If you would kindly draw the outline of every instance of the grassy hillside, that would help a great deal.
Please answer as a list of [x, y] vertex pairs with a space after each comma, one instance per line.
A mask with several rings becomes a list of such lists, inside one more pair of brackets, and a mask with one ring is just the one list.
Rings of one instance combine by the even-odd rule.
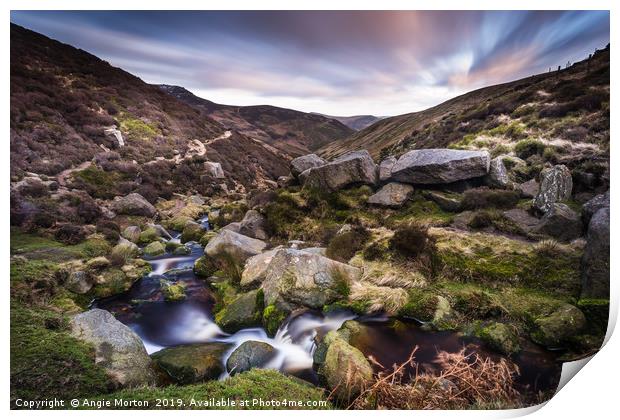
[[508, 83], [482, 88], [455, 98], [427, 110], [384, 119], [342, 141], [330, 144], [318, 151], [325, 157], [334, 157], [351, 150], [368, 149], [376, 160], [392, 154], [397, 155], [411, 149], [442, 147], [467, 148], [485, 148], [500, 154], [513, 150], [517, 142], [527, 139], [538, 140], [554, 149], [560, 159], [572, 163], [594, 158], [608, 159], [609, 141], [609, 48], [596, 52], [590, 59], [575, 64], [570, 68], [534, 76]]
[[204, 115], [215, 120], [227, 128], [236, 130], [252, 138], [258, 139], [271, 145], [291, 156], [297, 156], [308, 153], [328, 144], [335, 140], [343, 138], [353, 133], [352, 129], [336, 119], [318, 114], [301, 112], [294, 110], [267, 105], [249, 106], [232, 106], [218, 104], [196, 96], [184, 88], [178, 86], [160, 85], [161, 89], [188, 104], [202, 111]]

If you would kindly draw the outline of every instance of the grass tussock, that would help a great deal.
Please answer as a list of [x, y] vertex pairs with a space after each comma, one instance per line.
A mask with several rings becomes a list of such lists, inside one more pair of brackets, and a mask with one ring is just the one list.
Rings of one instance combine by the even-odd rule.
[[349, 299], [350, 301], [364, 303], [368, 312], [385, 312], [388, 314], [395, 314], [407, 303], [408, 295], [405, 289], [401, 288], [396, 288], [384, 286], [379, 286], [364, 282], [357, 282], [352, 284]]

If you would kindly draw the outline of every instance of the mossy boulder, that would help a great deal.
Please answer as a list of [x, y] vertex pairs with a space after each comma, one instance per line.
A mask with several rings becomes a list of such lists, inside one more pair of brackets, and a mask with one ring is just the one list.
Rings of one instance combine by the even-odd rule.
[[169, 219], [164, 223], [168, 228], [178, 232], [182, 232], [185, 227], [187, 223], [193, 222], [193, 219], [190, 217], [182, 215], [177, 215]]
[[124, 238], [134, 243], [138, 243], [140, 239], [141, 230], [138, 226], [132, 225], [133, 226], [128, 226], [123, 230], [122, 235]]
[[587, 330], [591, 333], [597, 335], [605, 335], [608, 326], [609, 314], [609, 300], [605, 299], [597, 299], [586, 298], [578, 300], [577, 307], [584, 313], [588, 324]]
[[129, 277], [121, 268], [115, 267], [111, 267], [102, 271], [96, 278], [96, 284], [92, 290], [95, 297], [100, 298], [107, 297], [127, 291], [131, 286], [135, 280]]
[[155, 241], [150, 243], [145, 247], [143, 251], [145, 256], [148, 257], [155, 257], [161, 255], [165, 253], [165, 249], [164, 245], [160, 242], [159, 241]]
[[263, 325], [268, 335], [273, 337], [290, 313], [279, 308], [274, 304], [265, 307], [262, 317]]
[[506, 355], [510, 355], [520, 351], [519, 341], [517, 337], [508, 325], [498, 322], [486, 322], [484, 323], [479, 323], [474, 326], [473, 335], [487, 343], [492, 348]]
[[537, 343], [547, 347], [555, 347], [563, 345], [567, 340], [581, 332], [586, 325], [586, 319], [583, 313], [577, 308], [569, 304], [566, 304], [561, 307], [547, 316], [536, 319], [534, 323], [535, 328], [530, 337]]
[[109, 267], [111, 263], [110, 262], [107, 258], [103, 256], [99, 256], [91, 259], [86, 262], [86, 268], [89, 270], [93, 271], [97, 271], [105, 269]]
[[118, 244], [112, 249], [111, 254], [111, 258], [115, 260], [126, 260], [137, 257], [139, 254], [139, 249], [137, 245], [123, 238], [120, 238]]
[[244, 328], [260, 325], [263, 314], [264, 306], [264, 296], [261, 289], [258, 289], [242, 294], [234, 300], [228, 304], [216, 314], [215, 319], [216, 323], [226, 332], [233, 333]]
[[408, 295], [409, 295], [407, 303], [400, 309], [399, 316], [415, 319], [425, 323], [427, 327], [431, 327], [442, 330], [454, 328], [453, 320], [455, 315], [450, 303], [445, 297], [420, 289], [409, 289]]
[[348, 320], [343, 323], [341, 327], [337, 330], [343, 339], [354, 347], [361, 350], [367, 348], [372, 342], [373, 338], [370, 333], [370, 329], [360, 322], [353, 320]]
[[267, 343], [256, 341], [246, 341], [233, 351], [226, 363], [227, 371], [232, 375], [247, 371], [253, 368], [262, 367], [274, 357], [275, 357], [276, 351], [274, 347]]
[[201, 225], [195, 222], [188, 222], [183, 229], [181, 236], [181, 242], [184, 243], [191, 241], [199, 241], [205, 232], [205, 228]]
[[205, 278], [212, 276], [219, 268], [215, 260], [206, 255], [197, 259], [194, 264], [194, 272], [197, 276]]
[[134, 259], [129, 261], [121, 267], [121, 269], [131, 283], [135, 282], [148, 274], [152, 271], [151, 265], [146, 261], [142, 259]]
[[185, 299], [186, 297], [185, 291], [186, 287], [183, 283], [172, 283], [168, 281], [162, 280], [160, 286], [163, 295], [166, 301], [180, 301]]
[[372, 379], [373, 373], [372, 368], [361, 351], [351, 345], [336, 331], [331, 331], [323, 338], [321, 351], [317, 350], [318, 354], [315, 353], [315, 363], [319, 365], [319, 375], [327, 386], [333, 393], [336, 399], [340, 401], [349, 401], [358, 396], [369, 383]]
[[217, 379], [225, 370], [222, 359], [224, 354], [231, 345], [223, 343], [208, 343], [206, 344], [195, 344], [172, 347], [161, 350], [151, 355], [151, 357], [162, 370], [164, 370], [173, 381], [180, 384], [187, 384]]
[[146, 229], [140, 233], [140, 236], [138, 242], [140, 244], [148, 244], [159, 240], [160, 236], [160, 235], [158, 231], [154, 226], [151, 226]]
[[210, 240], [217, 236], [217, 233], [213, 231], [208, 231], [204, 233], [199, 240], [200, 245], [204, 247], [208, 244]]

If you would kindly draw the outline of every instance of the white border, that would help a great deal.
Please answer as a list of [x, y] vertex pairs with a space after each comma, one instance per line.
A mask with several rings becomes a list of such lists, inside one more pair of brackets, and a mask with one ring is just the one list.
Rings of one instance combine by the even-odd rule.
[[[370, 1], [362, 0], [351, 2], [328, 0], [303, 0], [293, 3], [280, 0], [256, 0], [199, 1], [177, 0], [170, 2], [155, 0], [144, 2], [130, 2], [126, 0], [89, 1], [63, 0], [54, 1], [28, 0], [21, 1], [5, 0], [3, 4], [8, 19], [10, 10], [45, 9], [72, 10], [125, 9], [162, 10], [228, 10], [261, 9], [308, 10], [312, 9], [335, 10], [343, 9], [392, 10], [416, 9], [421, 10], [515, 10], [519, 9], [546, 10], [611, 10], [611, 43], [613, 51], [617, 41], [617, 2], [596, 0], [584, 1], [566, 0], [561, 2], [522, 0], [490, 1], [486, 0], [465, 2], [442, 0], [430, 2], [395, 0]], [[508, 418], [530, 414], [533, 419], [556, 418], [610, 418], [617, 409], [615, 405], [618, 400], [616, 383], [619, 379], [620, 363], [618, 359], [620, 343], [616, 337], [610, 336], [616, 321], [618, 305], [617, 299], [612, 299], [610, 329], [605, 347], [588, 363], [588, 367], [582, 371], [542, 408], [538, 407], [520, 410], [498, 411], [385, 412], [378, 411], [364, 412], [301, 412], [293, 414], [296, 418], [329, 417], [383, 418], [396, 415], [411, 418], [457, 418], [461, 419]], [[4, 410], [9, 411], [9, 266], [8, 262], [9, 248], [9, 108], [9, 25], [6, 21], [2, 27], [3, 41], [1, 45], [4, 59], [2, 69], [2, 80], [4, 84], [4, 98], [2, 102], [3, 148], [2, 154], [4, 174], [2, 202], [4, 240], [1, 245], [3, 256], [4, 301], [2, 362], [3, 395], [2, 402]], [[163, 412], [143, 411], [110, 413], [101, 411], [75, 412], [49, 412], [44, 413], [11, 411], [9, 415], [15, 418], [28, 418], [40, 415], [50, 419], [83, 416], [94, 418], [123, 417], [128, 416], [139, 419], [190, 417], [249, 416], [260, 418], [287, 418], [293, 413], [287, 412], [218, 413], [214, 412]], [[612, 257], [618, 256], [616, 246], [617, 242], [616, 206], [612, 203]], [[618, 298], [617, 274], [619, 270], [612, 258], [612, 296]], [[614, 202], [620, 188], [615, 176], [616, 170], [612, 164], [612, 201]], [[611, 133], [617, 133], [617, 110], [612, 106]], [[612, 161], [617, 162], [616, 148], [612, 147]], [[617, 95], [614, 87], [611, 102], [616, 103]], [[612, 73], [612, 80], [618, 79]]]

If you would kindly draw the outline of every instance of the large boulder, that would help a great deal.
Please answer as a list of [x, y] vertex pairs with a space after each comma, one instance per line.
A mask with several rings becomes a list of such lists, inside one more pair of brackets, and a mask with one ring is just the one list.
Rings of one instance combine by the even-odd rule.
[[152, 367], [152, 363], [140, 338], [131, 329], [115, 319], [111, 313], [100, 309], [93, 309], [77, 315], [71, 321], [71, 335], [94, 346], [96, 354], [95, 361], [98, 365], [102, 366], [118, 385], [126, 387], [136, 387], [155, 384], [156, 376]]
[[324, 165], [306, 170], [299, 175], [300, 180], [304, 186], [332, 191], [338, 190], [353, 184], [365, 184], [374, 185], [377, 181], [377, 175], [376, 166], [369, 153], [365, 150], [361, 150], [346, 154]]
[[204, 164], [205, 172], [211, 176], [212, 177], [218, 179], [223, 179], [226, 177], [225, 176], [221, 163], [217, 162], [206, 161]]
[[133, 225], [125, 228], [122, 233], [122, 236], [126, 239], [134, 243], [138, 243], [140, 238], [141, 230], [138, 226]]
[[582, 267], [582, 287], [581, 296], [587, 298], [594, 298], [609, 299], [610, 295], [610, 207], [603, 207], [596, 212], [589, 222], [587, 234], [587, 241], [581, 263]]
[[526, 198], [533, 198], [537, 196], [540, 190], [540, 186], [536, 179], [531, 179], [518, 185], [518, 189], [521, 193], [521, 197]]
[[559, 346], [582, 331], [586, 324], [586, 319], [583, 313], [576, 307], [569, 304], [566, 304], [561, 307], [549, 315], [535, 320], [534, 323], [535, 329], [531, 335], [532, 339], [537, 343], [547, 347], [555, 347]]
[[267, 233], [267, 220], [262, 214], [255, 210], [248, 210], [239, 225], [239, 233], [256, 239], [263, 240], [267, 240], [269, 237]]
[[161, 255], [165, 253], [165, 247], [163, 243], [158, 241], [154, 241], [147, 245], [144, 249], [144, 253], [145, 257], [151, 257], [149, 258], [155, 257]]
[[263, 285], [266, 306], [277, 303], [282, 307], [293, 309], [300, 306], [318, 309], [339, 299], [346, 297], [350, 284], [361, 277], [361, 272], [358, 268], [338, 262], [314, 253], [289, 248], [279, 250], [273, 258], [266, 270]]
[[230, 345], [225, 343], [208, 343], [204, 344], [195, 344], [172, 347], [161, 350], [151, 355], [152, 358], [162, 370], [164, 370], [175, 383], [186, 384], [218, 379], [225, 370], [222, 359], [226, 351], [229, 349]]
[[291, 173], [296, 177], [300, 175], [303, 172], [309, 169], [314, 168], [325, 165], [327, 163], [324, 159], [314, 154], [303, 155], [292, 160], [290, 164], [291, 169]]
[[380, 163], [378, 169], [379, 181], [384, 182], [390, 179], [392, 171], [392, 168], [398, 159], [393, 156], [389, 156]]
[[543, 212], [547, 212], [552, 206], [555, 203], [567, 200], [571, 198], [572, 190], [572, 177], [569, 169], [564, 165], [557, 165], [550, 168], [543, 170], [540, 175], [541, 180], [539, 192], [533, 202], [533, 206], [537, 209]]
[[259, 325], [261, 321], [264, 307], [263, 296], [262, 290], [259, 289], [250, 291], [241, 295], [227, 305], [215, 315], [215, 322], [226, 332], [233, 333], [242, 329]]
[[490, 347], [506, 355], [510, 355], [520, 351], [520, 347], [518, 338], [507, 324], [491, 321], [489, 322], [481, 323], [475, 326], [473, 334], [475, 336], [486, 342]]
[[126, 239], [121, 237], [118, 242], [116, 246], [114, 246], [111, 252], [111, 258], [122, 259], [127, 260], [135, 257], [139, 255], [139, 247], [134, 243]]
[[493, 188], [500, 188], [504, 189], [512, 186], [512, 181], [511, 181], [504, 163], [502, 155], [495, 158], [490, 161], [489, 172], [485, 179], [485, 184]]
[[372, 368], [361, 351], [349, 344], [338, 331], [330, 331], [324, 338], [321, 344], [325, 351], [319, 352], [318, 358], [315, 354], [315, 360], [319, 366], [319, 374], [329, 389], [333, 392], [337, 400], [344, 401], [349, 401], [355, 398], [362, 392], [372, 379], [373, 372]]
[[89, 272], [82, 270], [78, 270], [70, 273], [66, 285], [67, 289], [74, 293], [79, 294], [84, 294], [90, 291], [95, 284], [96, 280]]
[[598, 195], [594, 197], [585, 203], [582, 208], [581, 216], [585, 226], [588, 226], [592, 216], [602, 208], [610, 208], [610, 193], [608, 190], [606, 193]]
[[519, 208], [515, 208], [503, 212], [503, 214], [506, 218], [517, 226], [523, 233], [528, 233], [535, 229], [539, 225], [540, 221], [539, 219], [529, 214], [526, 210]]
[[548, 210], [540, 220], [539, 224], [531, 231], [534, 233], [548, 235], [562, 241], [569, 241], [580, 237], [582, 233], [582, 223], [578, 215], [566, 205], [561, 203], [553, 203], [548, 208]]
[[367, 199], [368, 204], [387, 207], [392, 207], [396, 208], [402, 206], [410, 197], [414, 190], [412, 185], [395, 182], [390, 182], [384, 186], [374, 194]]
[[182, 243], [193, 241], [197, 242], [200, 241], [206, 230], [201, 224], [191, 221], [186, 224], [182, 232], [180, 239]]
[[484, 176], [488, 174], [490, 163], [490, 154], [486, 151], [473, 151], [442, 149], [422, 149], [420, 150], [413, 150], [402, 155], [391, 169], [391, 179], [396, 181], [413, 184], [444, 184]]
[[270, 344], [257, 341], [246, 341], [233, 351], [226, 363], [227, 370], [231, 375], [240, 373], [255, 368], [264, 366], [267, 363], [275, 356], [276, 351]]
[[138, 193], [131, 193], [124, 197], [115, 197], [114, 201], [111, 203], [111, 207], [114, 212], [118, 214], [152, 217], [156, 214], [156, 208]]
[[265, 242], [228, 230], [222, 230], [216, 237], [210, 240], [204, 250], [204, 254], [214, 259], [232, 258], [236, 264], [242, 266], [249, 257], [262, 253], [267, 246]]
[[281, 248], [276, 248], [249, 258], [246, 262], [239, 285], [243, 288], [251, 288], [259, 286], [263, 281], [267, 272], [267, 270], [271, 261], [275, 255]]

